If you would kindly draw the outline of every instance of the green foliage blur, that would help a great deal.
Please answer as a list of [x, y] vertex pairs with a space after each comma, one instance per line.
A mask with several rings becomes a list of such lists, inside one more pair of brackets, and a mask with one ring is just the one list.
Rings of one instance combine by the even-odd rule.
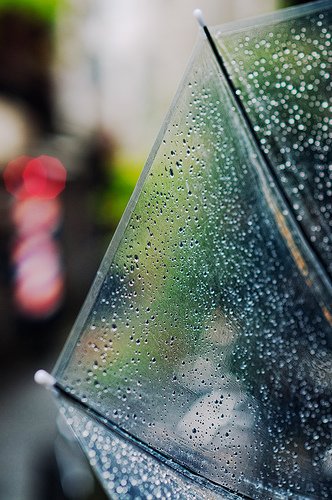
[[23, 11], [32, 15], [34, 15], [48, 22], [53, 22], [55, 18], [58, 7], [65, 4], [65, 0], [0, 0], [0, 10], [8, 9], [12, 10]]
[[105, 175], [104, 182], [94, 199], [96, 222], [99, 227], [104, 228], [107, 232], [115, 230], [120, 220], [129, 200], [145, 162], [138, 159], [128, 158], [124, 156], [117, 156], [113, 159], [112, 155], [106, 162], [104, 166], [105, 170]]

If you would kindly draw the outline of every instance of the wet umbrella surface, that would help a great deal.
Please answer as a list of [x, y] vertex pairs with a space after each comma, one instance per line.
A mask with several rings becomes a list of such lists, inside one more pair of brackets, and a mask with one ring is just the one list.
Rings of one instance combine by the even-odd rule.
[[95, 282], [54, 372], [62, 409], [112, 498], [237, 498], [240, 494], [254, 499], [279, 498], [332, 498], [332, 428], [331, 281], [332, 167], [328, 160], [331, 153], [331, 3], [325, 1], [283, 11], [245, 23], [211, 29], [212, 37], [237, 91], [236, 97], [204, 32], [200, 37], [187, 72], [115, 236], [100, 267]]

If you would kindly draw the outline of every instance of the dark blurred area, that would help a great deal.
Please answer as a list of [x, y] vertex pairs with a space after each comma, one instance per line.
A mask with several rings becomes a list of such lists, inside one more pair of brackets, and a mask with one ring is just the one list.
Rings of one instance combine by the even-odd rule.
[[[49, 394], [34, 384], [33, 375], [40, 368], [51, 371], [92, 282], [100, 262], [133, 188], [142, 165], [139, 161], [120, 159], [115, 145], [119, 139], [105, 126], [101, 96], [103, 89], [100, 62], [91, 52], [80, 56], [88, 61], [76, 78], [81, 83], [89, 79], [89, 84], [76, 92], [81, 104], [69, 110], [62, 93], [73, 76], [65, 74], [66, 64], [75, 66], [76, 50], [67, 42], [65, 18], [76, 18], [75, 3], [52, 0], [0, 1], [0, 307], [1, 329], [0, 339], [1, 401], [0, 426], [0, 499], [101, 499], [105, 496], [76, 443], [57, 416], [57, 410]], [[109, 2], [82, 2], [82, 19], [94, 18], [94, 10]], [[81, 107], [77, 120], [69, 123], [68, 116]], [[87, 118], [88, 108], [96, 111], [93, 117]], [[61, 55], [67, 43], [68, 48], [66, 58]], [[80, 31], [79, 20], [71, 26]], [[154, 95], [143, 89], [149, 100]], [[70, 82], [75, 94], [76, 80]], [[75, 40], [75, 32], [69, 35]]]
[[1, 175], [0, 198], [0, 302], [1, 324], [0, 346], [1, 388], [0, 447], [0, 497], [4, 499], [32, 498], [30, 499], [105, 498], [77, 445], [58, 418], [56, 408], [49, 395], [33, 383], [34, 372], [41, 367], [51, 370], [90, 286], [113, 230], [114, 221], [100, 227], [96, 213], [95, 194], [103, 189], [112, 157], [111, 139], [92, 127], [84, 136], [67, 131], [65, 125], [57, 116], [53, 72], [55, 45], [55, 7], [47, 13], [19, 4], [12, 7], [6, 3], [0, 6], [0, 169]]

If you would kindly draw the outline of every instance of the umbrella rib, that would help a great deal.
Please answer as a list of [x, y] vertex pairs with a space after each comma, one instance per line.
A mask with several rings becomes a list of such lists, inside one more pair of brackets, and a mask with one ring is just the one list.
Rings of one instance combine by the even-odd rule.
[[[190, 479], [194, 479], [200, 484], [211, 490], [211, 486], [228, 493], [234, 495], [234, 491], [225, 486], [218, 483], [201, 475], [189, 467], [183, 465], [175, 459], [160, 451], [152, 448], [146, 443], [129, 432], [123, 429], [103, 415], [97, 410], [91, 407], [74, 394], [66, 390], [54, 377], [43, 370], [39, 370], [35, 375], [35, 381], [49, 389], [53, 390], [58, 396], [62, 396], [66, 400], [90, 413], [96, 420], [107, 427], [117, 435], [122, 438], [127, 440], [140, 448], [146, 453], [159, 461], [168, 467], [173, 468], [179, 473]], [[251, 499], [242, 493], [237, 493], [237, 495], [241, 495], [240, 498]]]
[[253, 137], [255, 144], [261, 153], [268, 166], [271, 171], [275, 181], [279, 186], [279, 182], [274, 171], [271, 163], [261, 146], [261, 144], [242, 101], [239, 96], [240, 92], [235, 86], [227, 69], [223, 59], [209, 30], [204, 20], [202, 13], [198, 8], [194, 12], [195, 17], [197, 18], [199, 24], [202, 28], [205, 34], [214, 55], [216, 59], [224, 77], [226, 80], [228, 85], [232, 92], [234, 99], [240, 110], [243, 118], [251, 133]]
[[305, 230], [297, 221], [290, 201], [288, 198], [269, 158], [262, 147], [260, 140], [254, 128], [250, 118], [240, 97], [240, 90], [236, 88], [228, 71], [222, 56], [219, 51], [215, 42], [206, 24], [201, 10], [196, 8], [194, 15], [204, 32], [210, 47], [215, 57], [219, 67], [230, 89], [236, 104], [245, 123], [250, 132], [252, 139], [261, 155], [278, 190], [278, 194], [282, 199], [294, 221], [297, 228], [309, 248], [314, 255], [324, 276], [327, 280], [329, 285], [331, 285], [331, 276], [326, 272], [324, 263], [320, 255], [311, 243], [310, 239]]

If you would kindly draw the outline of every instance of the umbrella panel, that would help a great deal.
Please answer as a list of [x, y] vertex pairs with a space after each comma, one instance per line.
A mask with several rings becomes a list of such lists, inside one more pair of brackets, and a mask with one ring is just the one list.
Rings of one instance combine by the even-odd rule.
[[293, 494], [328, 499], [331, 495], [331, 335], [330, 290], [323, 272], [280, 196], [260, 153], [256, 148], [208, 45], [202, 40], [196, 48], [191, 64], [115, 237], [104, 259], [94, 284], [54, 373], [60, 385], [112, 425], [118, 426], [135, 439], [188, 470], [219, 485], [255, 498], [264, 498], [271, 494], [285, 496]]
[[128, 437], [122, 437], [115, 431], [110, 429], [105, 422], [101, 422], [98, 418], [63, 399], [58, 400], [61, 412], [86, 453], [93, 468], [98, 472], [98, 476], [106, 492], [111, 493], [111, 498], [163, 498], [199, 500], [208, 498], [228, 500], [234, 500], [239, 497], [215, 485], [208, 484], [198, 477], [194, 477], [187, 471], [178, 467], [173, 463], [170, 467], [164, 458], [157, 455], [151, 449], [150, 453], [143, 450], [141, 446]]
[[241, 33], [227, 29], [216, 30], [215, 37], [221, 51], [225, 56], [235, 85], [241, 92], [241, 96], [264, 150], [273, 166], [281, 187], [287, 197], [298, 222], [330, 276], [332, 276], [332, 171], [331, 164], [332, 158], [331, 109], [331, 35], [332, 13], [331, 2], [323, 1], [294, 10], [291, 19], [282, 12], [273, 16], [267, 24], [249, 27]]

